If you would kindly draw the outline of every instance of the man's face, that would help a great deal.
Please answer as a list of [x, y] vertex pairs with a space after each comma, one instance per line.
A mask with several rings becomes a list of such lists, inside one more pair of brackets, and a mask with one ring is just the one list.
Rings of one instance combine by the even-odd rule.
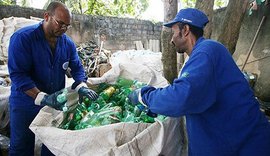
[[56, 9], [54, 14], [49, 16], [50, 25], [51, 27], [51, 31], [52, 35], [57, 36], [55, 37], [63, 35], [67, 30], [70, 26], [71, 21], [71, 17], [68, 11], [61, 8], [58, 8]]
[[186, 52], [185, 43], [185, 39], [183, 33], [182, 35], [182, 30], [179, 29], [179, 27], [178, 23], [174, 24], [172, 27], [173, 35], [171, 41], [171, 42], [175, 47], [178, 53], [182, 53]]

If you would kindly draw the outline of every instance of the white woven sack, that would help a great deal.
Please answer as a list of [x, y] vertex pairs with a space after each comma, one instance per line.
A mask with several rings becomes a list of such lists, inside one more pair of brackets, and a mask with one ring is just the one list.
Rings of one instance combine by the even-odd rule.
[[35, 24], [39, 22], [38, 20], [34, 20], [20, 17], [11, 17], [7, 18], [3, 18], [1, 21], [0, 19], [0, 60], [7, 60], [8, 55], [8, 51], [9, 41], [12, 34], [17, 30], [21, 28], [26, 26]]
[[[173, 156], [183, 154], [182, 146], [183, 142], [183, 133], [180, 128], [181, 126], [178, 118], [168, 118], [163, 122], [157, 121], [153, 124], [141, 123], [119, 123], [93, 128], [89, 128], [81, 130], [65, 130], [57, 128], [64, 118], [64, 114], [61, 112], [45, 106], [39, 113], [30, 126], [30, 128], [35, 134], [55, 155], [62, 156], [87, 156], [91, 155], [100, 156], [156, 156], [160, 155]], [[146, 68], [142, 68], [142, 65], [133, 65], [132, 68], [122, 65], [124, 64], [118, 66], [117, 70], [113, 69], [106, 75], [97, 81], [114, 82], [118, 76], [124, 77], [123, 74], [126, 74], [127, 78], [135, 77], [142, 81], [147, 82], [151, 85], [154, 84], [162, 84], [160, 80], [165, 79], [158, 77], [154, 74], [155, 80], [152, 79], [153, 73], [151, 70], [147, 71]], [[78, 95], [75, 93], [70, 90], [69, 95]], [[145, 73], [149, 77], [147, 79], [143, 77]], [[95, 81], [89, 80], [91, 82], [97, 82], [95, 78]], [[144, 74], [139, 74], [140, 70]], [[166, 80], [163, 84], [167, 85]], [[117, 71], [115, 73], [111, 71]], [[143, 80], [138, 78], [143, 78]], [[128, 75], [133, 74], [135, 75]]]

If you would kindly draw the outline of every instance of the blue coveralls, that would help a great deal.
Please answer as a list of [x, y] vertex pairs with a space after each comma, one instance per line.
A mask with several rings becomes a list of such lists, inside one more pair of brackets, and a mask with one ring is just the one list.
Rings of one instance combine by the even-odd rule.
[[197, 40], [189, 59], [186, 63], [180, 74], [178, 79], [175, 79], [173, 83], [167, 87], [163, 88], [146, 87], [141, 90], [142, 99], [152, 112], [173, 117], [186, 116], [186, 122], [189, 144], [189, 156], [266, 156], [270, 156], [270, 125], [265, 116], [259, 109], [259, 104], [255, 98], [253, 92], [250, 88], [248, 83], [234, 61], [227, 49], [221, 44], [212, 40], [207, 40], [202, 37]]
[[[8, 66], [10, 77], [12, 81], [10, 101], [10, 118], [11, 136], [9, 154], [16, 156], [29, 156], [34, 155], [34, 135], [29, 128], [29, 126], [39, 111], [42, 107], [38, 106], [34, 104], [34, 99], [23, 92], [34, 87], [36, 87], [43, 92], [50, 94], [65, 88], [65, 74], [68, 66], [71, 68], [71, 73], [75, 82], [79, 82], [86, 81], [85, 72], [77, 54], [76, 47], [72, 40], [65, 34], [57, 38], [56, 50], [52, 55], [50, 47], [45, 37], [41, 21], [41, 23], [23, 28], [15, 32], [10, 39], [10, 45], [8, 51]], [[41, 155], [49, 155], [50, 152], [44, 148]]]

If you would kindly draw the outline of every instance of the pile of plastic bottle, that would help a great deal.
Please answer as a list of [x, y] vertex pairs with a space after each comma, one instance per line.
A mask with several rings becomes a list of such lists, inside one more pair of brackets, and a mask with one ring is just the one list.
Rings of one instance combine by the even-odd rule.
[[131, 80], [122, 78], [118, 78], [116, 84], [109, 84], [105, 83], [99, 84], [98, 89], [96, 90], [99, 94], [99, 98], [93, 102], [86, 97], [83, 102], [78, 104], [74, 109], [70, 110], [65, 107], [63, 109], [66, 114], [66, 118], [60, 126], [61, 129], [77, 130], [81, 129], [101, 126], [116, 123], [122, 122], [139, 123], [151, 123], [155, 122], [155, 117], [162, 121], [165, 119], [165, 116], [155, 114], [150, 112], [143, 105], [139, 104], [135, 106], [130, 103], [127, 97], [133, 90], [140, 88], [147, 85], [143, 83], [135, 80]]

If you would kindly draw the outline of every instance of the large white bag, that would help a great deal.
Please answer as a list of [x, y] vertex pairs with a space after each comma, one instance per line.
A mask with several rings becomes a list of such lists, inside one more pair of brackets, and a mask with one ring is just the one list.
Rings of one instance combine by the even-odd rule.
[[[6, 129], [8, 124], [9, 124], [9, 104], [10, 88], [12, 87], [8, 86], [0, 85], [0, 131]], [[8, 72], [7, 66], [5, 65], [0, 65], [0, 82], [2, 76], [5, 77], [9, 75]]]
[[39, 22], [39, 20], [37, 19], [29, 19], [21, 17], [10, 17], [8, 18], [4, 18], [0, 20], [0, 60], [5, 61], [7, 60], [8, 55], [8, 51], [9, 41], [12, 34], [17, 30], [21, 28], [26, 26], [35, 24]]
[[0, 86], [0, 130], [4, 130], [6, 128], [9, 123], [9, 101], [10, 91], [10, 87], [5, 87], [1, 85]]
[[[94, 128], [90, 128], [79, 130], [65, 130], [57, 128], [63, 120], [64, 115], [61, 111], [57, 111], [48, 107], [44, 107], [39, 113], [30, 126], [30, 128], [35, 134], [55, 155], [64, 156], [98, 156], [102, 155], [109, 156], [153, 156], [164, 155], [166, 156], [187, 155], [185, 146], [184, 133], [182, 130], [183, 125], [180, 125], [180, 118], [168, 118], [162, 122], [157, 120], [154, 124], [140, 123], [118, 123]], [[113, 83], [120, 76], [127, 78], [134, 79], [147, 83], [154, 86], [167, 86], [167, 81], [160, 75], [156, 74], [156, 72], [146, 66], [133, 64], [118, 64], [100, 78], [93, 78], [89, 80], [89, 83], [95, 84], [103, 82]], [[76, 99], [76, 93], [69, 91], [70, 99]], [[69, 101], [71, 106], [74, 103]]]

